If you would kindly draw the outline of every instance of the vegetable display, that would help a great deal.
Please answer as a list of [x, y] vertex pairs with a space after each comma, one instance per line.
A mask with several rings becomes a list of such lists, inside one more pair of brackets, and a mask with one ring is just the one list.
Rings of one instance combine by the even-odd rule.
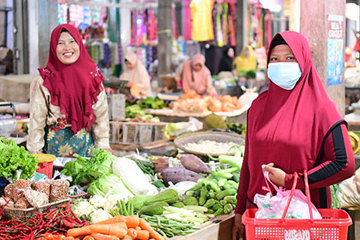
[[[12, 240], [25, 239], [33, 239], [41, 237], [45, 235], [54, 234], [52, 235], [60, 234], [64, 234], [69, 228], [73, 228], [79, 226], [84, 226], [89, 223], [85, 220], [80, 220], [70, 208], [70, 200], [66, 206], [62, 206], [57, 209], [48, 209], [42, 213], [36, 212], [29, 218], [23, 217], [8, 220], [1, 218], [0, 221], [0, 239]], [[0, 211], [0, 217], [5, 208], [4, 205]]]
[[151, 238], [157, 240], [165, 240], [165, 237], [161, 235], [155, 230], [154, 230], [150, 224], [143, 219], [138, 217], [137, 215], [125, 216], [120, 215], [113, 218], [98, 223], [83, 227], [79, 228], [73, 228], [68, 230], [67, 235], [74, 237], [84, 237], [84, 240], [87, 236], [91, 236], [95, 239], [112, 239], [116, 240], [123, 239], [134, 239], [147, 240]]
[[70, 161], [66, 163], [64, 168], [61, 173], [68, 176], [72, 176], [73, 180], [72, 179], [72, 184], [79, 184], [83, 183], [86, 184], [91, 182], [97, 179], [105, 174], [112, 173], [112, 162], [117, 158], [105, 150], [101, 149], [96, 149], [92, 154], [90, 159], [85, 158], [77, 154], [74, 154], [77, 160], [75, 161]]
[[24, 147], [20, 147], [12, 140], [8, 140], [4, 137], [0, 137], [0, 177], [8, 178], [12, 177], [13, 181], [17, 181], [17, 176], [16, 174], [17, 170], [22, 170], [20, 177], [20, 179], [27, 179], [33, 176], [37, 168], [38, 161], [36, 157], [33, 156], [26, 151]]

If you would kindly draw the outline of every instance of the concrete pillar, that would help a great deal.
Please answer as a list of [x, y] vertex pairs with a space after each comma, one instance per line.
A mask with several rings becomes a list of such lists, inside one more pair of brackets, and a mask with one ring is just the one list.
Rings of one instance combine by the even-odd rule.
[[241, 52], [241, 51], [244, 46], [248, 45], [248, 27], [247, 23], [248, 9], [248, 0], [237, 0], [236, 19], [236, 53], [238, 56]]
[[58, 25], [57, 10], [57, 1], [49, 0], [38, 0], [38, 26], [39, 34], [38, 38], [39, 50], [38, 54], [39, 56], [39, 67], [45, 67], [47, 63], [49, 51], [50, 42], [51, 34], [52, 30]]
[[[342, 116], [345, 114], [345, 87], [343, 83], [343, 61], [342, 64], [342, 71], [336, 74], [342, 78], [341, 83], [332, 85], [331, 80], [327, 78], [332, 76], [328, 74], [328, 69], [334, 70], [334, 68], [330, 61], [328, 61], [328, 56], [336, 57], [340, 56], [344, 57], [345, 25], [345, 10], [346, 0], [317, 0], [315, 1], [301, 0], [300, 7], [300, 32], [306, 37], [309, 42], [312, 52], [314, 64], [326, 90], [329, 96], [335, 103]], [[342, 30], [340, 41], [336, 40], [338, 44], [342, 40], [342, 44], [334, 55], [334, 47], [328, 48], [328, 44], [335, 42], [331, 39], [329, 43], [329, 38], [334, 37], [334, 35], [329, 34], [331, 27], [335, 28], [340, 27]], [[339, 25], [336, 18], [343, 17], [343, 22]], [[335, 18], [335, 20], [328, 19], [330, 14], [330, 18]], [[335, 25], [330, 22], [335, 23]]]
[[172, 60], [172, 6], [173, 0], [162, 0], [158, 2], [158, 12], [157, 16], [158, 18], [157, 22], [158, 26], [158, 57], [158, 86], [161, 87], [163, 86], [160, 76], [162, 75], [171, 73], [172, 71], [171, 67], [172, 63], [171, 58]]

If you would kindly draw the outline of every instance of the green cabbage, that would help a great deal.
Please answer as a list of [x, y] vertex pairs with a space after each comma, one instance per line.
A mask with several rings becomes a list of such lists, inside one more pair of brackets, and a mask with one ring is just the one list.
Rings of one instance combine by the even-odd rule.
[[117, 194], [122, 194], [123, 198], [127, 199], [129, 197], [133, 197], [133, 195], [124, 185], [121, 179], [121, 178], [116, 175], [112, 174], [108, 174], [106, 175], [101, 177], [95, 181], [91, 183], [87, 191], [87, 192], [93, 196], [96, 195], [105, 196], [110, 190], [111, 188], [111, 193], [112, 195]]

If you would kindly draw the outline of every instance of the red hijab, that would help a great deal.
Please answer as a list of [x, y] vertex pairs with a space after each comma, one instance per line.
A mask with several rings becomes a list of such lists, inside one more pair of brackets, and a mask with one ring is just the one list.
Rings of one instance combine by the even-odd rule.
[[[58, 26], [52, 31], [50, 45], [48, 62], [46, 67], [38, 69], [44, 81], [43, 84], [49, 91], [51, 95], [51, 104], [61, 107], [60, 108], [61, 113], [65, 115], [67, 123], [71, 124], [71, 127], [74, 134], [83, 128], [90, 129], [96, 118], [92, 106], [97, 100], [97, 95], [101, 92], [103, 88], [101, 84], [104, 78], [102, 74], [96, 65], [92, 60], [89, 55], [86, 48], [82, 42], [82, 38], [74, 26], [67, 24], [63, 24]], [[63, 29], [65, 29], [70, 33], [77, 43], [79, 45], [80, 55], [77, 61], [70, 65], [63, 64], [57, 57], [56, 50], [58, 40]]]
[[[301, 172], [305, 169], [310, 169], [314, 167], [316, 159], [320, 151], [320, 148], [325, 136], [332, 126], [342, 120], [342, 118], [334, 104], [329, 98], [315, 69], [312, 60], [311, 50], [306, 39], [301, 34], [291, 31], [286, 31], [276, 35], [273, 39], [272, 44], [279, 34], [291, 49], [300, 67], [302, 74], [293, 90], [286, 90], [279, 87], [270, 81], [268, 90], [263, 93], [253, 102], [248, 114], [248, 135], [247, 148], [248, 164], [251, 177], [248, 185], [254, 188], [249, 188], [248, 197], [252, 200], [256, 193], [266, 194], [265, 190], [260, 190], [263, 184], [265, 185], [263, 174], [251, 174], [256, 172], [260, 173], [262, 164], [274, 163], [275, 167], [283, 169], [286, 173]], [[268, 52], [268, 63], [270, 54]]]

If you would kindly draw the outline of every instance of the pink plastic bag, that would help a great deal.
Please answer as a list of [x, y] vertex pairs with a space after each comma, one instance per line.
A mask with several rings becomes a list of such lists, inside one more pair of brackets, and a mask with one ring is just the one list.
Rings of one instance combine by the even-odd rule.
[[[311, 202], [311, 200], [307, 198], [301, 190], [295, 189], [297, 182], [298, 177], [297, 173], [294, 173], [294, 182], [293, 186], [291, 190], [285, 190], [281, 187], [279, 187], [272, 183], [269, 177], [269, 173], [266, 171], [264, 172], [265, 182], [270, 190], [269, 182], [277, 192], [275, 196], [272, 195], [271, 190], [265, 195], [256, 194], [254, 197], [254, 203], [256, 203], [258, 207], [258, 210], [255, 215], [256, 218], [282, 218], [283, 214], [286, 212], [285, 218], [310, 219], [310, 213], [309, 208], [312, 211], [313, 219], [320, 219], [322, 218], [319, 212]], [[289, 205], [289, 197], [291, 201]]]

